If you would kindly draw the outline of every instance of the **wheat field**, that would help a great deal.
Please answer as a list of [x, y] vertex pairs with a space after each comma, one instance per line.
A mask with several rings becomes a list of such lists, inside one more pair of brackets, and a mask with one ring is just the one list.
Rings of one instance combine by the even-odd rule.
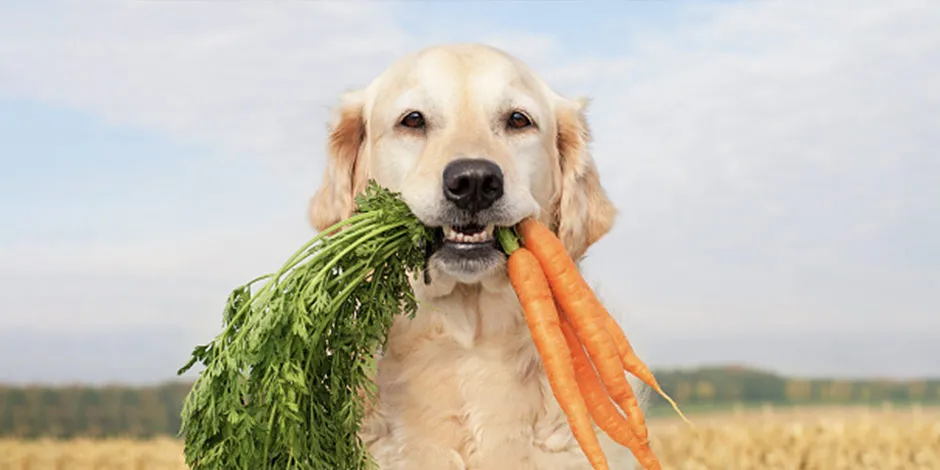
[[[776, 410], [771, 408], [710, 415], [693, 415], [694, 429], [675, 419], [650, 419], [650, 432], [654, 446], [666, 469], [693, 470], [940, 470], [940, 408], [914, 408], [901, 409], [835, 408], [831, 409], [817, 408]], [[0, 470], [186, 470], [179, 441], [165, 438], [148, 441], [115, 440], [24, 441], [0, 440]]]

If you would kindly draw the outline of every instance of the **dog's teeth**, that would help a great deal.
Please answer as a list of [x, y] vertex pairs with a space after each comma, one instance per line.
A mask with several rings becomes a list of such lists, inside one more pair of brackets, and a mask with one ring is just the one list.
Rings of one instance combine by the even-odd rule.
[[476, 233], [468, 234], [460, 232], [452, 226], [447, 226], [443, 227], [443, 232], [445, 239], [459, 243], [480, 243], [491, 240], [493, 238], [494, 226], [489, 224], [484, 230]]

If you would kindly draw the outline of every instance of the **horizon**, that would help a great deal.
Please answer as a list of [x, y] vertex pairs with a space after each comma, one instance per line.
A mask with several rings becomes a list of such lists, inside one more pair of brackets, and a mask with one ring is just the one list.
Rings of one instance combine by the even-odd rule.
[[231, 289], [276, 267], [314, 233], [306, 219], [307, 201], [319, 185], [324, 163], [326, 118], [342, 91], [362, 87], [400, 55], [435, 43], [478, 42], [494, 45], [526, 61], [560, 94], [591, 97], [588, 118], [602, 182], [620, 212], [613, 231], [588, 251], [584, 273], [651, 368], [746, 361], [788, 376], [939, 377], [940, 287], [940, 131], [940, 60], [940, 5], [927, 1], [812, 4], [808, 2], [623, 2], [583, 9], [578, 3], [552, 2], [533, 16], [535, 2], [303, 2], [284, 4], [189, 2], [54, 1], [41, 4], [20, 0], [0, 5], [0, 209], [5, 216], [0, 232], [0, 382], [170, 381], [196, 345], [211, 341], [220, 330], [222, 307]]

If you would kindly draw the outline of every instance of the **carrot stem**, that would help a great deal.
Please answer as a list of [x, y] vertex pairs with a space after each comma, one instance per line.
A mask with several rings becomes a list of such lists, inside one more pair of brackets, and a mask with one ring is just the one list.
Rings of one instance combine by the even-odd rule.
[[512, 228], [502, 227], [497, 227], [495, 231], [497, 239], [507, 255], [510, 255], [521, 247], [519, 237]]

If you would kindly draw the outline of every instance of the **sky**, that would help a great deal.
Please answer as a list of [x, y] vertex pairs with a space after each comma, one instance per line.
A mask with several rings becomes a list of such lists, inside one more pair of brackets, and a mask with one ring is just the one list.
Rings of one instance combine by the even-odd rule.
[[593, 99], [588, 113], [603, 183], [621, 212], [613, 231], [587, 253], [585, 272], [647, 362], [656, 368], [732, 362], [799, 376], [882, 377], [940, 376], [940, 109], [940, 5], [931, 0], [887, 2], [633, 1], [338, 2], [92, 1], [3, 1], [0, 21], [0, 382], [151, 382], [172, 379], [193, 348], [219, 333], [223, 303], [230, 289], [274, 269], [315, 232], [306, 221], [306, 205], [322, 176], [326, 118], [341, 92], [363, 86], [401, 54], [438, 43], [481, 41], [527, 60], [559, 93]]

